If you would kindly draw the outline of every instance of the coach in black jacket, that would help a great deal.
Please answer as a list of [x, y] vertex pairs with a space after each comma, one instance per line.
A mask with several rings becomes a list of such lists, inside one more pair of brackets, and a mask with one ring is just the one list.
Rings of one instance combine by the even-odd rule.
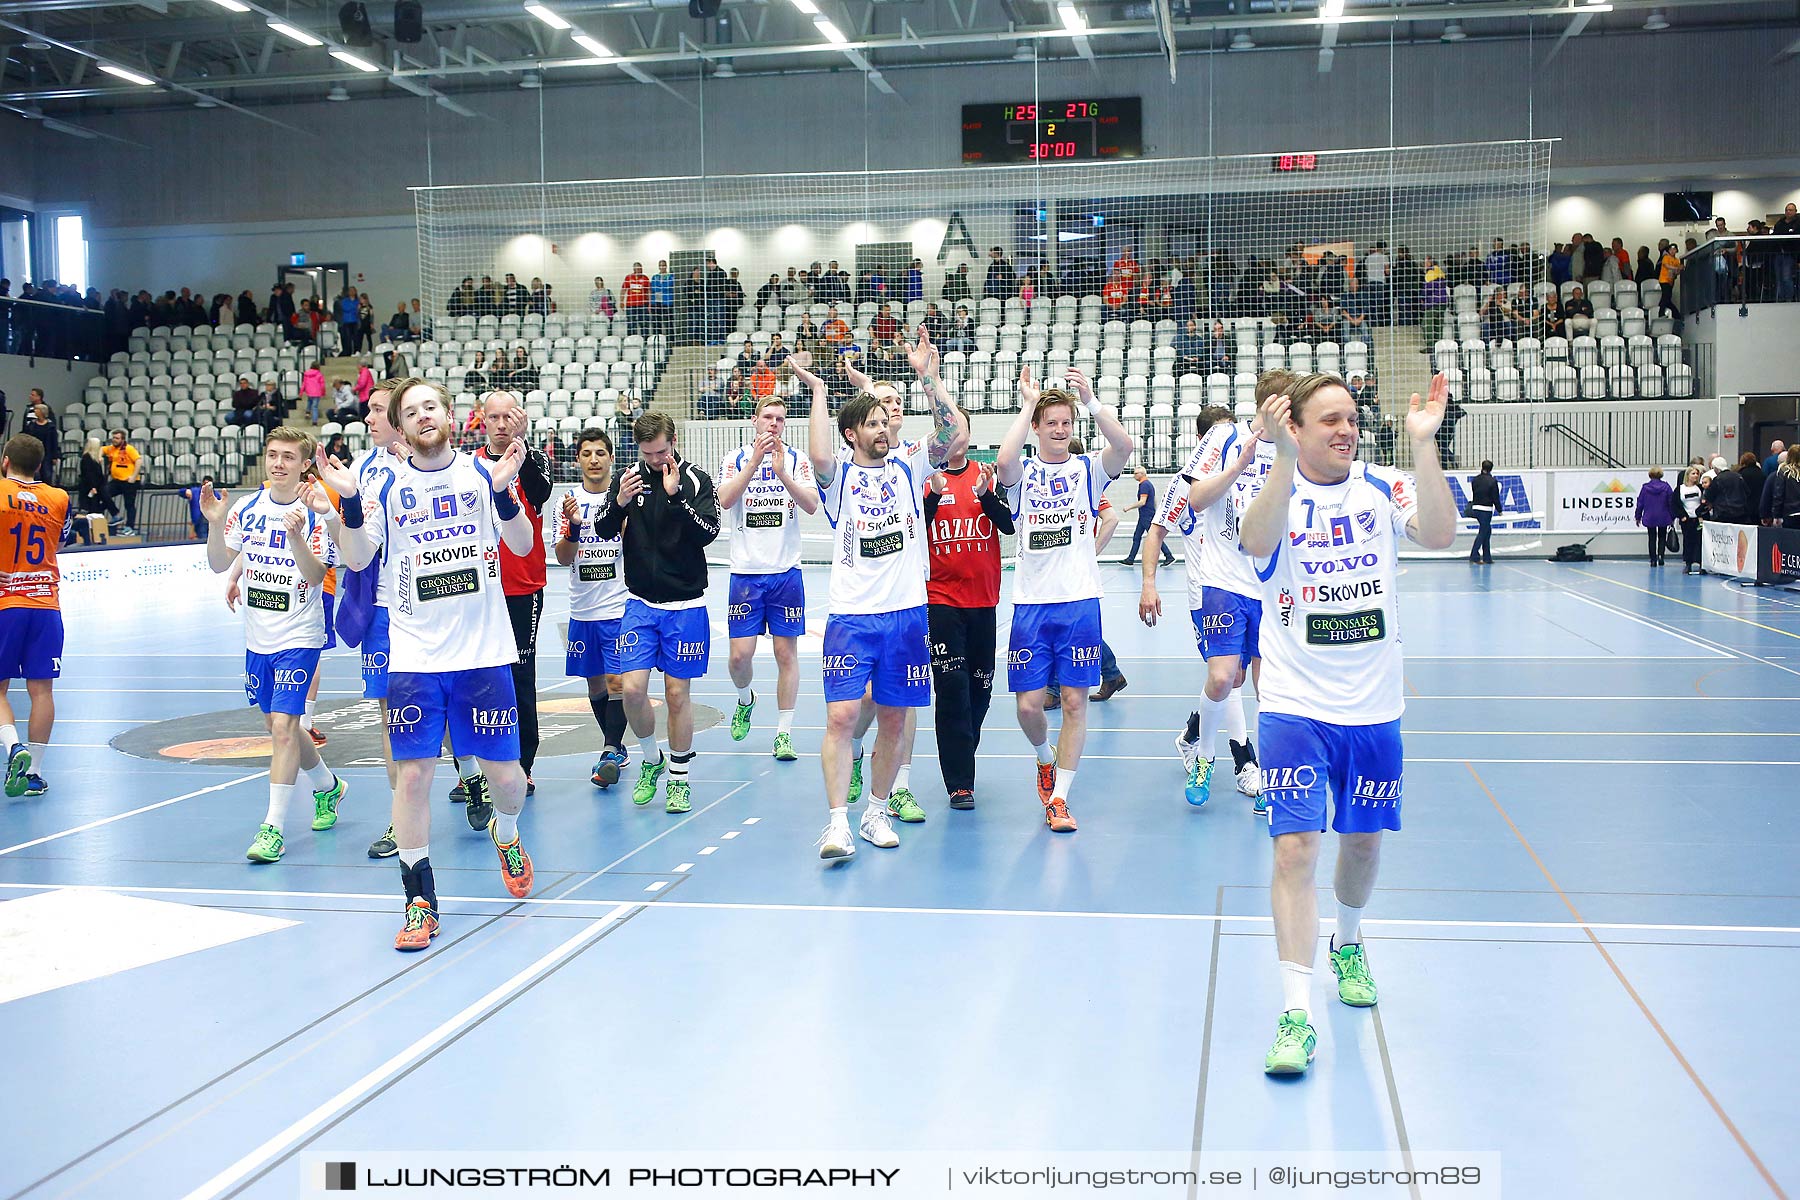
[[[636, 418], [631, 429], [639, 451], [638, 465], [617, 473], [608, 508], [595, 524], [600, 538], [622, 537], [622, 558], [629, 597], [620, 626], [617, 669], [622, 676], [626, 715], [644, 756], [632, 799], [640, 805], [653, 801], [659, 779], [668, 770], [665, 810], [683, 814], [691, 808], [688, 769], [693, 756], [690, 680], [705, 675], [710, 647], [710, 626], [704, 598], [708, 577], [705, 549], [720, 531], [720, 512], [712, 478], [678, 456], [675, 423], [666, 413], [650, 412]], [[647, 694], [651, 669], [663, 671], [669, 750], [666, 760], [656, 737], [655, 714]]]

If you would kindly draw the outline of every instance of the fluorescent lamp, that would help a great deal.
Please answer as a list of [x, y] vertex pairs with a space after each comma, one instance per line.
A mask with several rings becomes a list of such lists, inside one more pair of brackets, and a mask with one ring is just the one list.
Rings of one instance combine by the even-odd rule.
[[803, 14], [810, 16], [816, 16], [821, 12], [814, 0], [790, 0], [794, 7]]
[[322, 40], [307, 32], [282, 22], [271, 20], [266, 23], [269, 29], [304, 45], [315, 47], [325, 45]]
[[1344, 12], [1345, 4], [1344, 0], [1324, 0], [1319, 9], [1322, 18], [1329, 20], [1341, 18]]
[[330, 57], [366, 73], [375, 73], [381, 70], [379, 66], [364, 59], [346, 50], [334, 48], [329, 51]]
[[1610, 3], [1591, 3], [1587, 4], [1583, 4], [1577, 11], [1589, 13], [1600, 13], [1611, 12], [1613, 7]]
[[1084, 32], [1088, 29], [1085, 19], [1068, 0], [1064, 0], [1056, 6], [1058, 15], [1065, 29], [1071, 32]]
[[815, 18], [814, 23], [820, 34], [833, 44], [841, 45], [846, 44], [848, 40], [829, 19]]
[[100, 61], [97, 64], [100, 70], [138, 86], [155, 86], [155, 80], [135, 72], [108, 62]]
[[227, 10], [236, 13], [242, 13], [250, 11], [247, 5], [240, 3], [239, 0], [213, 0], [214, 3]]
[[583, 33], [574, 34], [572, 40], [596, 57], [610, 59], [614, 56], [610, 49], [596, 39]]
[[571, 28], [571, 24], [559, 15], [542, 4], [534, 3], [528, 3], [524, 5], [525, 11], [552, 28], [560, 30], [565, 30]]

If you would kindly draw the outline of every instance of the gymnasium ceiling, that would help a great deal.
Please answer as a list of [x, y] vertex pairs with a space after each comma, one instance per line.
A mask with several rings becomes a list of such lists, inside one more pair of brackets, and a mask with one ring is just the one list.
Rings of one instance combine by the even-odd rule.
[[1793, 0], [1619, 0], [1591, 7], [1576, 0], [1481, 0], [1375, 3], [1365, 0], [826, 0], [726, 0], [713, 18], [694, 18], [679, 0], [422, 0], [423, 34], [416, 43], [395, 40], [393, 0], [370, 0], [366, 10], [373, 34], [366, 44], [351, 44], [340, 24], [337, 0], [0, 0], [0, 107], [74, 136], [92, 136], [77, 123], [82, 115], [141, 107], [197, 106], [236, 109], [278, 123], [283, 105], [413, 93], [462, 116], [477, 116], [467, 102], [493, 90], [607, 82], [691, 91], [695, 78], [830, 70], [862, 72], [878, 91], [904, 90], [908, 69], [937, 65], [1028, 61], [1065, 66], [1117, 56], [1156, 57], [1179, 73], [1182, 54], [1213, 49], [1239, 54], [1301, 51], [1316, 54], [1321, 72], [1329, 72], [1335, 48], [1365, 43], [1533, 38], [1540, 70], [1570, 36], [1663, 40], [1693, 30], [1746, 27], [1769, 31], [1769, 63], [1800, 52], [1800, 14]]

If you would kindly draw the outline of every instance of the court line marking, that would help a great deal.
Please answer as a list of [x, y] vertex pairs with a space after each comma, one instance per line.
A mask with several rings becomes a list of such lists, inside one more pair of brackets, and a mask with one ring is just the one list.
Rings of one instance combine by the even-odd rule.
[[192, 791], [179, 796], [145, 805], [131, 810], [85, 823], [81, 825], [0, 849], [0, 857], [97, 828], [143, 813], [159, 809], [190, 799], [265, 777], [269, 774], [267, 769], [231, 780]]
[[1686, 1057], [1648, 1006], [1594, 930], [1608, 927], [1587, 922], [1492, 790], [1471, 763], [1466, 767], [1500, 816], [1615, 976], [1633, 1002], [1758, 1172], [1774, 1195], [1786, 1200], [1786, 1193]]
[[186, 1195], [186, 1200], [214, 1200], [287, 1149], [493, 1011], [583, 949], [639, 905], [619, 902], [605, 915], [593, 921], [541, 957], [289, 1125]]
[[1717, 610], [1685, 600], [1587, 571], [1575, 570], [1573, 573], [1682, 605], [1711, 615], [1735, 621], [1792, 638], [1800, 639], [1800, 633], [1769, 626], [1738, 615]]
[[1658, 625], [1651, 621], [1630, 612], [1581, 593], [1570, 590], [1566, 595], [1580, 602], [1624, 618], [1643, 627], [1671, 636], [1702, 649], [1710, 650], [1715, 657], [1731, 658], [1735, 656], [1722, 651], [1716, 646], [1709, 646], [1689, 635]]
[[[1039, 919], [1250, 924], [1272, 924], [1272, 916], [1255, 914], [1176, 913], [818, 904], [758, 902], [658, 900], [652, 908], [697, 910], [1034, 918]], [[1637, 932], [1763, 934], [1800, 936], [1800, 926], [1566, 921], [1486, 920], [1452, 918], [1364, 918], [1363, 924], [1399, 927], [1559, 930], [1580, 931], [1592, 929]], [[393, 905], [392, 892], [379, 893], [83, 884], [33, 883], [0, 883], [3, 890], [94, 890], [149, 894], [302, 899], [364, 900]], [[510, 897], [442, 895], [441, 904], [597, 908], [641, 903], [629, 900], [533, 897], [517, 900]]]

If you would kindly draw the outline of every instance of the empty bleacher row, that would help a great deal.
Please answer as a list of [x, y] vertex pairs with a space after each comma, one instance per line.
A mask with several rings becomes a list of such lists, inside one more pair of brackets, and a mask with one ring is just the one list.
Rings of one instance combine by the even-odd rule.
[[1449, 376], [1453, 393], [1466, 403], [1578, 400], [1687, 398], [1695, 395], [1695, 371], [1685, 360], [1681, 337], [1668, 333], [1655, 338], [1640, 332], [1627, 337], [1614, 333], [1599, 337], [1585, 335], [1570, 339], [1560, 337], [1454, 341], [1442, 338], [1433, 347], [1433, 367]]

